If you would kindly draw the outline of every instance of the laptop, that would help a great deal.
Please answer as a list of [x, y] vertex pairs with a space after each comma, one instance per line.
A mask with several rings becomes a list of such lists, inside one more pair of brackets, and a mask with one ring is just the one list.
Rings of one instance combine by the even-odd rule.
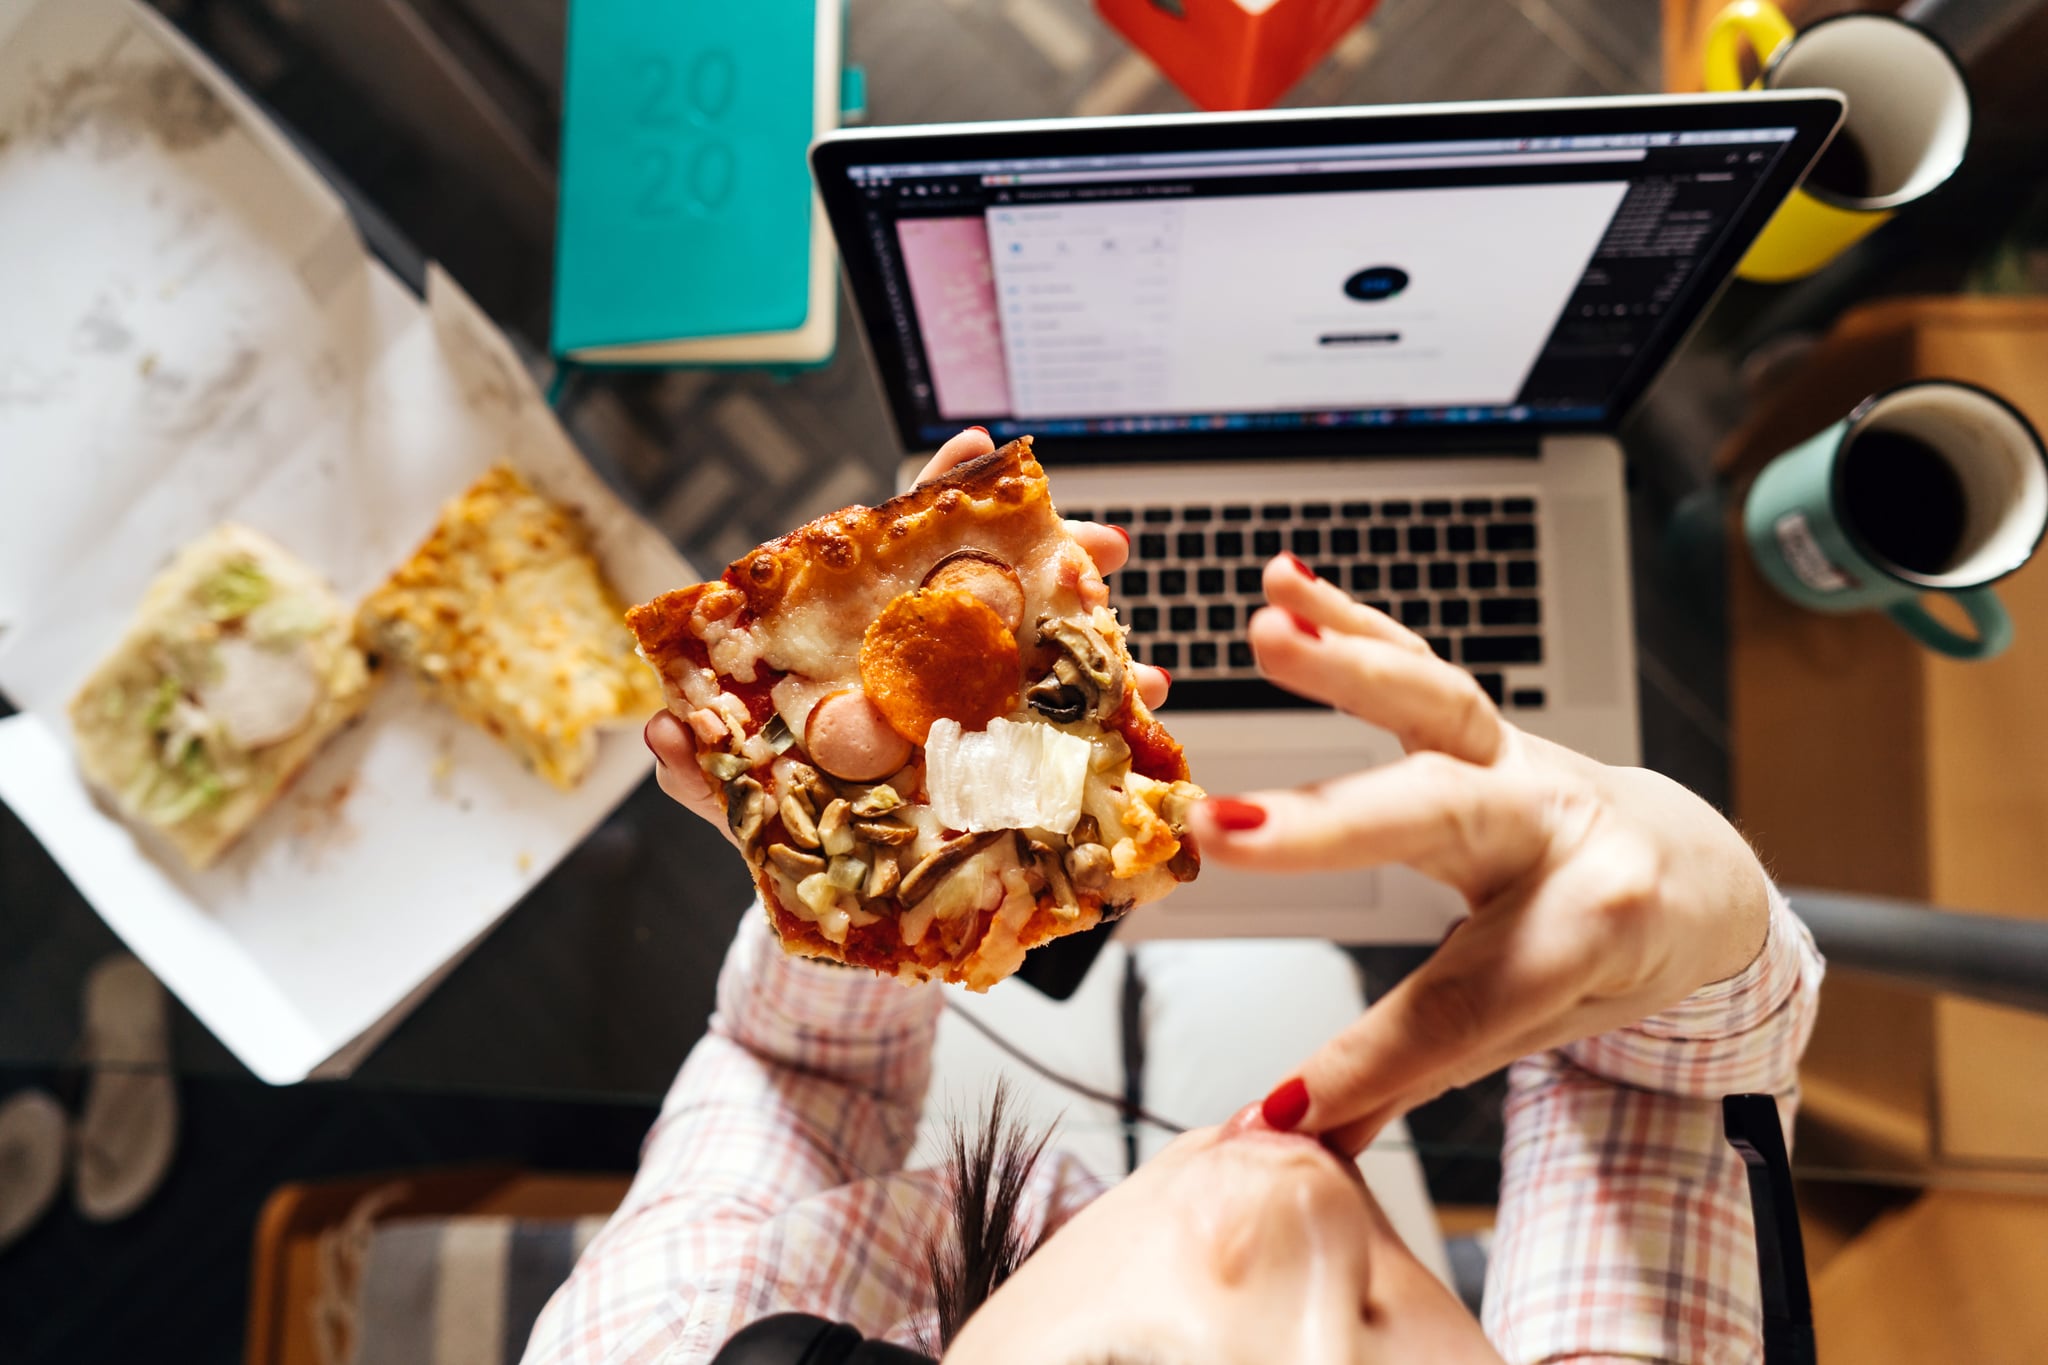
[[[974, 423], [1000, 441], [1030, 433], [1062, 514], [1124, 526], [1132, 558], [1109, 582], [1134, 655], [1174, 675], [1166, 717], [1202, 786], [1217, 794], [1312, 782], [1401, 756], [1393, 737], [1289, 695], [1260, 678], [1243, 635], [1265, 561], [1283, 551], [1413, 627], [1445, 657], [1472, 671], [1517, 725], [1613, 764], [1640, 760], [1622, 451], [1613, 434], [1841, 121], [1845, 102], [1829, 90], [1714, 97], [1650, 97], [863, 129], [830, 134], [812, 148], [813, 169], [903, 451], [906, 482], [936, 444]], [[1282, 877], [1211, 865], [1199, 879], [1121, 927], [1125, 938], [1311, 935], [1349, 943], [1434, 942], [1466, 907], [1453, 891], [1402, 868]]]

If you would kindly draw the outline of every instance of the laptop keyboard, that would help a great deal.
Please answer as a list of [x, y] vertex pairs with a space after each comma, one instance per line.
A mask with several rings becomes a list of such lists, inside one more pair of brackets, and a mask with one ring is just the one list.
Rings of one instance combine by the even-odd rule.
[[1536, 552], [1541, 517], [1535, 496], [1410, 496], [1339, 502], [1307, 501], [1062, 510], [1071, 519], [1104, 521], [1128, 530], [1132, 544], [1127, 567], [1108, 578], [1113, 604], [1128, 627], [1132, 655], [1174, 673], [1176, 698], [1183, 705], [1230, 708], [1315, 705], [1266, 683], [1259, 675], [1244, 630], [1250, 614], [1263, 604], [1262, 566], [1277, 553], [1292, 553], [1329, 581], [1416, 630], [1439, 655], [1467, 667], [1498, 704], [1526, 710], [1544, 707], [1545, 692], [1527, 672], [1545, 662], [1543, 591]]

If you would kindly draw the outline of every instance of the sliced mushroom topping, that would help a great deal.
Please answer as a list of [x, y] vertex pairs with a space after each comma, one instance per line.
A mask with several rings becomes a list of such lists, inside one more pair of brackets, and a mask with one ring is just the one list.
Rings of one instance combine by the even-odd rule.
[[897, 887], [901, 875], [896, 856], [885, 849], [877, 849], [862, 889], [862, 895], [869, 899], [879, 899], [890, 895]]
[[1055, 676], [1050, 674], [1025, 692], [1025, 699], [1032, 709], [1055, 723], [1068, 723], [1080, 720], [1090, 710], [1090, 698], [1080, 687], [1063, 683]]
[[856, 840], [849, 813], [850, 805], [844, 798], [837, 798], [827, 804], [818, 819], [817, 831], [822, 847], [828, 856], [837, 857], [852, 853]]
[[877, 845], [897, 847], [910, 843], [917, 836], [917, 830], [913, 827], [891, 821], [875, 820], [857, 820], [853, 822], [853, 830], [860, 841]]
[[779, 812], [784, 826], [794, 841], [807, 848], [819, 848], [821, 843], [814, 819], [802, 793], [798, 791], [790, 791], [784, 795], [779, 805]]
[[898, 897], [905, 905], [913, 905], [920, 901], [949, 873], [967, 859], [1006, 835], [1008, 831], [997, 830], [963, 834], [941, 845], [903, 876]]
[[851, 812], [854, 816], [866, 818], [885, 814], [899, 808], [905, 804], [903, 798], [893, 786], [882, 784], [868, 789], [852, 801]]
[[1103, 842], [1099, 823], [1095, 816], [1085, 813], [1078, 818], [1074, 827], [1069, 836], [1069, 843], [1074, 846], [1085, 844], [1099, 844]]
[[1123, 766], [1130, 761], [1132, 754], [1129, 744], [1121, 734], [1113, 730], [1105, 730], [1097, 739], [1094, 755], [1091, 759], [1091, 769], [1099, 773]]
[[740, 756], [720, 751], [699, 753], [698, 760], [700, 768], [712, 779], [722, 784], [733, 780], [748, 771], [749, 765], [745, 759]]
[[1195, 880], [1200, 871], [1200, 858], [1193, 845], [1184, 839], [1175, 853], [1166, 864], [1167, 871], [1177, 883], [1185, 883]]
[[965, 591], [988, 605], [1014, 634], [1020, 631], [1025, 607], [1025, 595], [1019, 578], [1013, 567], [996, 555], [980, 549], [964, 548], [942, 558], [926, 575], [920, 586]]
[[805, 793], [811, 800], [810, 810], [815, 811], [818, 807], [834, 798], [836, 793], [814, 767], [800, 762], [790, 762], [788, 770], [788, 782], [792, 787]]
[[1098, 892], [1107, 885], [1111, 875], [1112, 861], [1110, 850], [1098, 843], [1077, 845], [1069, 849], [1065, 859], [1066, 869], [1075, 888]]
[[760, 783], [751, 777], [740, 777], [724, 784], [724, 793], [727, 804], [727, 819], [729, 828], [743, 848], [748, 847], [765, 824], [769, 813], [769, 798]]
[[1123, 660], [1091, 622], [1081, 617], [1054, 617], [1047, 615], [1038, 620], [1039, 643], [1055, 645], [1066, 653], [1079, 669], [1082, 680], [1093, 693], [1092, 706], [1098, 717], [1106, 719], [1122, 706], [1125, 680]]
[[1206, 792], [1191, 782], [1180, 780], [1172, 783], [1162, 798], [1159, 807], [1160, 813], [1176, 835], [1184, 834], [1187, 829], [1189, 817], [1195, 805], [1206, 799]]
[[771, 717], [760, 732], [761, 737], [778, 756], [795, 745], [796, 737], [779, 714]]
[[1067, 875], [1058, 851], [1034, 839], [1030, 845], [1033, 866], [1042, 877], [1062, 910], [1071, 913], [1078, 913], [1079, 906], [1071, 881]]
[[800, 880], [812, 874], [825, 872], [827, 866], [825, 860], [812, 854], [801, 851], [783, 843], [770, 844], [767, 850], [767, 858], [775, 866], [789, 875]]
[[1101, 908], [1101, 923], [1113, 923], [1124, 917], [1136, 905], [1133, 899], [1125, 899], [1113, 902], [1105, 901]]

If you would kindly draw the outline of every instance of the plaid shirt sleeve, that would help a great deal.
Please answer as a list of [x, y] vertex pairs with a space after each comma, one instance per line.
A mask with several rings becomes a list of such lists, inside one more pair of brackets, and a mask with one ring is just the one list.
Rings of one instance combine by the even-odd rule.
[[1773, 886], [1767, 945], [1747, 969], [1638, 1024], [1518, 1063], [1511, 1071], [1499, 1221], [1485, 1296], [1485, 1326], [1511, 1365], [1557, 1362], [1682, 1362], [1686, 1365], [1732, 1365], [1761, 1359], [1761, 1311], [1752, 1223], [1743, 1168], [1722, 1137], [1718, 1099], [1737, 1091], [1774, 1093], [1788, 1132], [1797, 1096], [1797, 1064], [1813, 1027], [1823, 963], [1806, 930]]
[[901, 1169], [911, 1147], [929, 1077], [940, 992], [783, 953], [757, 902], [745, 915], [719, 977], [716, 1012], [682, 1068], [642, 1148], [640, 1168], [626, 1198], [537, 1321], [525, 1358], [529, 1365], [575, 1362], [652, 1362], [703, 1331], [691, 1273], [748, 1254], [758, 1225], [801, 1199]]

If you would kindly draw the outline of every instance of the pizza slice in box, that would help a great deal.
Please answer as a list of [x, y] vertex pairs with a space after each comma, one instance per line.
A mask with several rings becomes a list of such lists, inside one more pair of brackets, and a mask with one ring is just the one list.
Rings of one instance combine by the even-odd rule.
[[1027, 436], [874, 508], [852, 506], [757, 548], [714, 581], [671, 592], [627, 613], [642, 654], [659, 671], [671, 710], [687, 723], [784, 948], [910, 979], [938, 979], [984, 989], [1014, 972], [1031, 946], [1112, 919], [1196, 876], [1199, 860], [1184, 836], [1188, 811], [1204, 794], [1190, 782], [1183, 753], [1141, 700], [1123, 633], [1088, 555], [1061, 522]]

